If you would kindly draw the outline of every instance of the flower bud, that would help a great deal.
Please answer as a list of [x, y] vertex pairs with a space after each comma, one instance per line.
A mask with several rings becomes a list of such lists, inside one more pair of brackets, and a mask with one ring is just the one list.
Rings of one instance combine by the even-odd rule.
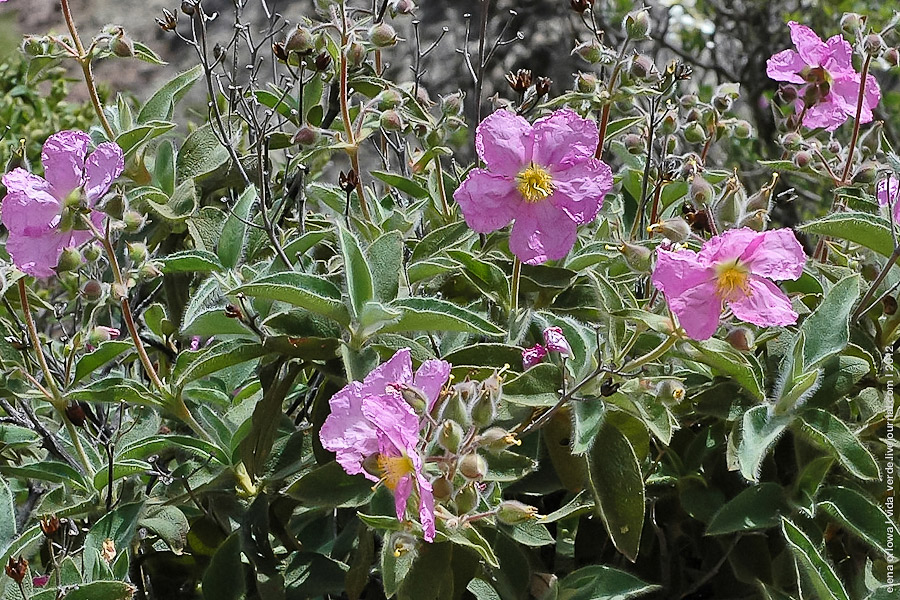
[[638, 54], [633, 57], [631, 63], [630, 72], [632, 76], [638, 79], [647, 79], [657, 73], [655, 65], [650, 57], [642, 54]]
[[652, 250], [646, 247], [636, 244], [628, 242], [622, 242], [618, 249], [625, 259], [626, 262], [631, 269], [637, 272], [649, 272], [652, 254]]
[[386, 110], [382, 112], [379, 120], [379, 124], [382, 129], [386, 131], [401, 131], [403, 128], [403, 122], [399, 113], [394, 110]]
[[683, 95], [679, 99], [679, 104], [686, 109], [690, 109], [696, 107], [699, 102], [699, 97], [693, 93]]
[[457, 513], [461, 515], [470, 512], [478, 506], [479, 498], [478, 492], [473, 483], [470, 483], [458, 491], [454, 499], [457, 509]]
[[321, 51], [315, 58], [313, 62], [313, 66], [315, 70], [321, 72], [326, 71], [330, 67], [332, 60], [331, 55], [326, 51]]
[[900, 52], [896, 47], [892, 47], [886, 49], [882, 55], [883, 58], [890, 66], [895, 67], [900, 63]]
[[300, 128], [293, 136], [291, 141], [295, 144], [306, 147], [307, 146], [314, 146], [320, 137], [319, 132], [314, 128], [307, 125]]
[[690, 123], [684, 128], [683, 133], [684, 139], [688, 142], [694, 144], [705, 143], [707, 139], [707, 133], [704, 127], [699, 122], [695, 121]]
[[393, 533], [390, 544], [393, 549], [392, 553], [395, 558], [399, 558], [415, 549], [416, 541], [411, 535], [403, 531]]
[[495, 370], [487, 379], [482, 382], [482, 392], [496, 407], [502, 395], [502, 388], [503, 378], [501, 375], [502, 369], [501, 371]]
[[735, 122], [733, 129], [735, 137], [739, 139], [747, 139], [751, 137], [753, 133], [752, 126], [748, 121], [744, 120], [739, 120]]
[[413, 0], [394, 0], [391, 5], [391, 12], [393, 16], [400, 14], [404, 15], [411, 14], [415, 10], [416, 6]]
[[[458, 386], [464, 384], [458, 384], [452, 388], [452, 392], [446, 399], [440, 412], [441, 419], [454, 421], [460, 424], [465, 428], [471, 424], [471, 418], [466, 400], [458, 390]], [[476, 383], [474, 382], [463, 382], [466, 383]]]
[[109, 50], [116, 56], [124, 58], [129, 58], [134, 57], [134, 48], [133, 41], [126, 35], [123, 28], [118, 28], [118, 32], [109, 39]]
[[735, 327], [728, 332], [725, 338], [728, 343], [735, 349], [742, 352], [746, 352], [752, 350], [755, 344], [755, 337], [753, 333], [749, 328], [743, 327]]
[[538, 509], [532, 506], [513, 500], [506, 500], [501, 502], [497, 510], [496, 515], [497, 520], [507, 525], [517, 525], [538, 518]]
[[103, 292], [102, 284], [98, 280], [91, 279], [86, 282], [82, 288], [82, 295], [86, 300], [91, 301], [99, 300]]
[[721, 113], [727, 112], [732, 108], [733, 102], [732, 98], [729, 96], [721, 95], [717, 95], [713, 97], [712, 102], [713, 106]]
[[715, 192], [713, 186], [706, 181], [700, 174], [696, 174], [691, 180], [689, 189], [691, 198], [695, 206], [700, 207], [710, 204], [714, 198]]
[[625, 16], [622, 26], [630, 40], [642, 40], [648, 38], [651, 30], [651, 21], [648, 9], [641, 9], [639, 10], [630, 12]]
[[150, 281], [158, 278], [162, 276], [162, 273], [158, 265], [151, 261], [147, 261], [141, 265], [138, 270], [138, 277], [143, 281]]
[[296, 28], [288, 36], [284, 44], [285, 50], [289, 53], [296, 53], [304, 55], [312, 52], [315, 47], [315, 39], [311, 31], [302, 25], [298, 24]]
[[781, 140], [781, 143], [783, 147], [789, 150], [795, 150], [799, 148], [803, 140], [803, 138], [799, 133], [795, 132], [789, 132], [784, 135]]
[[879, 152], [881, 148], [883, 125], [883, 121], [877, 121], [861, 136], [860, 143], [860, 152], [864, 158], [869, 158], [873, 157]]
[[440, 446], [450, 453], [456, 453], [459, 449], [460, 444], [465, 433], [461, 425], [455, 421], [451, 420], [445, 420], [440, 426], [438, 436], [438, 442]]
[[391, 89], [386, 89], [381, 91], [376, 98], [377, 106], [379, 110], [384, 111], [394, 109], [398, 107], [402, 104], [403, 98], [401, 94], [397, 90]]
[[576, 84], [575, 86], [578, 92], [585, 93], [594, 93], [597, 89], [599, 81], [595, 75], [591, 73], [587, 73], [579, 72], [576, 78]]
[[858, 184], [869, 184], [874, 183], [877, 178], [878, 170], [877, 164], [870, 162], [865, 162], [857, 169], [852, 178], [852, 182]]
[[579, 44], [573, 49], [572, 53], [577, 55], [590, 64], [597, 64], [603, 60], [605, 53], [601, 44], [596, 40], [592, 39], [592, 40]]
[[563, 330], [559, 327], [555, 326], [551, 326], [546, 328], [543, 332], [543, 337], [545, 344], [547, 350], [561, 353], [566, 355], [570, 358], [574, 356], [570, 345], [564, 334]]
[[465, 477], [472, 480], [482, 480], [487, 473], [488, 467], [485, 459], [476, 453], [471, 453], [461, 458], [458, 464], [458, 471]]
[[517, 439], [515, 434], [499, 427], [491, 427], [478, 436], [477, 441], [480, 447], [486, 449], [490, 452], [496, 454], [508, 448], [513, 445], [521, 445], [521, 441]]
[[196, 4], [194, 0], [182, 0], [181, 4], [181, 8], [182, 12], [188, 16], [193, 16], [195, 12], [196, 8]]
[[526, 370], [540, 363], [546, 355], [547, 351], [545, 347], [539, 344], [522, 351], [523, 367]]
[[849, 36], [855, 36], [863, 25], [864, 19], [859, 13], [844, 13], [840, 21], [840, 28], [843, 33]]
[[357, 69], [362, 67], [368, 54], [365, 47], [361, 43], [354, 41], [348, 47], [346, 52], [348, 63], [350, 69]]
[[145, 219], [143, 215], [136, 211], [132, 210], [128, 210], [123, 213], [122, 219], [124, 223], [126, 232], [135, 233], [141, 230], [145, 223]]
[[683, 218], [677, 217], [665, 219], [648, 227], [648, 232], [661, 234], [668, 239], [674, 242], [679, 243], [683, 242], [689, 238], [691, 234], [691, 229], [689, 224]]
[[622, 140], [626, 149], [630, 154], [639, 155], [643, 153], [645, 148], [643, 136], [633, 133], [629, 133], [624, 136]]
[[428, 398], [422, 390], [414, 386], [403, 384], [396, 384], [395, 386], [403, 399], [411, 408], [418, 413], [424, 413], [428, 405]]
[[387, 23], [382, 22], [374, 25], [370, 28], [368, 33], [369, 41], [377, 48], [381, 48], [393, 46], [397, 43], [397, 34], [393, 27]]
[[432, 482], [432, 491], [436, 500], [447, 500], [452, 496], [454, 488], [451, 482], [446, 477], [442, 476]]
[[806, 168], [810, 163], [812, 159], [812, 155], [807, 151], [799, 151], [794, 155], [793, 159], [793, 163], [799, 168]]
[[443, 114], [450, 116], [457, 116], [463, 113], [465, 93], [461, 90], [456, 93], [440, 97], [440, 107]]
[[677, 113], [673, 110], [669, 110], [664, 116], [660, 124], [660, 132], [664, 135], [670, 135], [676, 133], [678, 126]]
[[127, 243], [127, 255], [132, 262], [136, 264], [142, 264], [149, 258], [149, 252], [147, 247], [144, 243], [138, 242], [133, 243]]
[[81, 266], [84, 261], [82, 256], [78, 249], [73, 247], [64, 248], [60, 256], [56, 269], [59, 273], [77, 270]]
[[664, 379], [657, 384], [656, 389], [656, 397], [666, 405], [672, 405], [680, 403], [684, 399], [686, 392], [684, 386], [680, 381], [673, 379]]
[[873, 33], [866, 36], [864, 43], [864, 50], [869, 54], [876, 58], [880, 55], [884, 46], [884, 41], [880, 35]]

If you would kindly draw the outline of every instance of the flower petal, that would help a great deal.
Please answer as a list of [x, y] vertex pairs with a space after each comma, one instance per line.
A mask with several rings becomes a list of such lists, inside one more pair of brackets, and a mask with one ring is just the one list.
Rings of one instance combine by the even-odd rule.
[[393, 491], [395, 502], [395, 509], [397, 517], [401, 521], [405, 519], [406, 515], [406, 507], [413, 488], [413, 480], [412, 475], [402, 477], [398, 481], [396, 487]]
[[489, 170], [495, 173], [514, 177], [532, 158], [532, 128], [528, 121], [512, 112], [505, 110], [498, 110], [487, 117], [478, 126], [476, 132], [476, 149], [479, 156], [486, 163]]
[[[845, 122], [850, 117], [844, 107], [844, 102], [835, 95], [833, 88], [831, 93], [807, 110], [802, 122], [803, 126], [812, 129], [823, 128], [828, 131], [833, 131]], [[798, 111], [802, 110], [803, 103], [798, 101], [797, 105]]]
[[835, 35], [828, 39], [825, 44], [828, 51], [828, 56], [823, 65], [832, 77], [841, 72], [855, 72], [854, 68], [852, 64], [852, 49], [849, 43], [840, 35]]
[[791, 30], [791, 38], [803, 60], [810, 66], [822, 66], [829, 53], [829, 49], [821, 39], [811, 28], [793, 21], [787, 23]]
[[416, 476], [418, 485], [419, 497], [419, 517], [423, 530], [423, 536], [426, 542], [434, 542], [435, 534], [434, 499], [432, 485], [428, 480], [421, 472], [417, 472]]
[[322, 426], [319, 434], [322, 445], [328, 450], [336, 453], [336, 460], [348, 474], [362, 474], [376, 482], [378, 478], [364, 471], [362, 464], [367, 457], [379, 450], [376, 430], [362, 412], [362, 382], [351, 382], [329, 400], [331, 411]]
[[732, 229], [712, 238], [705, 243], [699, 253], [699, 260], [705, 264], [710, 265], [720, 262], [736, 259], [742, 256], [750, 245], [754, 243], [759, 235], [757, 231], [745, 227], [738, 229]]
[[612, 189], [613, 179], [610, 167], [601, 161], [591, 158], [576, 162], [558, 171], [552, 173], [555, 188], [555, 192], [548, 200], [555, 206], [561, 209], [577, 224], [583, 224], [593, 221], [602, 206], [606, 194]]
[[531, 160], [538, 164], [546, 167], [593, 158], [599, 142], [598, 128], [594, 121], [583, 118], [572, 109], [560, 109], [545, 117], [537, 120], [533, 127], [533, 138], [534, 148]]
[[[363, 380], [361, 390], [363, 396], [382, 396], [386, 394], [389, 386], [393, 384], [413, 384], [412, 365], [409, 348], [403, 348], [395, 353], [389, 360], [374, 369]], [[397, 392], [391, 392], [394, 396]]]
[[807, 259], [805, 252], [791, 229], [784, 228], [757, 233], [755, 240], [750, 244], [741, 256], [741, 260], [748, 265], [752, 274], [776, 280], [796, 280], [801, 276]]
[[750, 294], [738, 300], [728, 303], [736, 317], [744, 321], [761, 326], [784, 326], [796, 323], [798, 315], [792, 308], [790, 301], [781, 289], [769, 280], [756, 276], [751, 276], [749, 282]]
[[122, 150], [117, 144], [108, 142], [100, 144], [94, 152], [87, 158], [84, 171], [84, 190], [89, 206], [93, 207], [96, 202], [108, 191], [113, 181], [120, 176], [124, 168], [124, 160]]
[[394, 449], [387, 448], [388, 454], [393, 455], [405, 454], [412, 455], [417, 453], [416, 447], [419, 440], [419, 417], [397, 392], [380, 396], [370, 396], [363, 399], [362, 404], [362, 412], [365, 417], [375, 428], [379, 434], [380, 446], [382, 451], [386, 448], [385, 444], [390, 443]]
[[33, 188], [27, 191], [11, 191], [0, 204], [0, 218], [9, 231], [23, 236], [39, 236], [47, 234], [57, 226], [61, 217], [61, 207], [58, 200], [45, 191]]
[[61, 252], [68, 242], [69, 236], [53, 230], [45, 234], [38, 236], [24, 236], [10, 231], [6, 244], [6, 249], [17, 268], [35, 277], [42, 278], [50, 277], [55, 274], [54, 270], [58, 263]]
[[705, 263], [701, 263], [697, 253], [685, 249], [674, 251], [668, 251], [659, 249], [657, 253], [657, 261], [652, 276], [652, 284], [664, 293], [668, 299], [675, 298], [690, 289], [713, 280], [714, 274], [710, 268]]
[[493, 174], [484, 169], [474, 169], [454, 193], [454, 200], [460, 205], [466, 222], [471, 228], [480, 233], [488, 233], [506, 226], [517, 214], [524, 201], [513, 180], [505, 176]]
[[63, 201], [67, 195], [82, 185], [85, 163], [90, 141], [90, 136], [82, 131], [69, 130], [59, 132], [49, 137], [43, 146], [42, 155], [42, 162], [45, 170], [44, 177], [49, 181], [53, 188], [55, 197]]
[[767, 60], [767, 65], [766, 72], [769, 78], [778, 81], [800, 84], [804, 83], [804, 79], [799, 74], [806, 65], [800, 55], [793, 50], [788, 49], [775, 54]]
[[521, 212], [517, 216], [510, 235], [509, 246], [511, 251], [526, 264], [538, 264], [551, 260], [561, 259], [569, 253], [574, 245], [577, 229], [576, 223], [564, 212], [547, 201], [542, 201], [531, 205], [523, 205]]
[[687, 335], [695, 340], [704, 340], [710, 338], [717, 329], [722, 310], [722, 301], [716, 293], [716, 284], [712, 281], [707, 281], [686, 291], [675, 297], [666, 296], [669, 306], [674, 314], [678, 317], [680, 326], [684, 329]]
[[427, 411], [430, 413], [437, 401], [443, 386], [446, 384], [450, 374], [451, 364], [442, 360], [428, 360], [423, 362], [416, 372], [414, 379], [414, 386], [423, 392], [428, 400]]

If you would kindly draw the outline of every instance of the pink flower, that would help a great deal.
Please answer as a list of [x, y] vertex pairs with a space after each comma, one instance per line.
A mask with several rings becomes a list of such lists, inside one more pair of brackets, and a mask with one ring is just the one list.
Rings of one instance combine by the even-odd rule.
[[510, 250], [526, 264], [537, 264], [564, 257], [574, 245], [577, 226], [594, 220], [612, 184], [611, 169], [593, 156], [600, 139], [595, 122], [582, 118], [570, 109], [563, 109], [536, 121], [532, 127], [524, 118], [505, 110], [497, 111], [482, 121], [477, 130], [476, 147], [479, 156], [487, 165], [486, 169], [473, 169], [454, 195], [469, 226], [480, 233], [488, 233], [504, 227], [514, 220], [509, 242]]
[[[805, 85], [800, 93], [801, 98], [818, 99], [814, 105], [806, 107], [802, 125], [810, 128], [822, 127], [832, 132], [849, 118], [855, 118], [862, 75], [856, 72], [852, 64], [852, 48], [839, 34], [824, 42], [808, 27], [792, 21], [788, 23], [791, 30], [791, 38], [798, 50], [785, 50], [774, 55], [767, 60], [767, 75], [774, 80]], [[880, 89], [876, 79], [868, 74], [860, 118], [860, 123], [870, 122], [873, 117], [873, 110], [880, 100]], [[803, 103], [802, 99], [798, 108], [802, 109]]]
[[[37, 588], [41, 588], [47, 585], [50, 579], [50, 574], [44, 574], [46, 575], [36, 576], [32, 578], [32, 583], [33, 587]], [[0, 0], [1, 2], [6, 0]]]
[[351, 382], [330, 399], [331, 411], [322, 426], [320, 436], [323, 446], [336, 454], [336, 460], [348, 474], [362, 474], [371, 480], [382, 482], [394, 493], [397, 517], [402, 520], [405, 516], [407, 502], [413, 491], [417, 489], [419, 504], [419, 516], [426, 541], [433, 541], [435, 533], [434, 516], [434, 502], [431, 483], [422, 472], [423, 461], [418, 447], [420, 427], [420, 418], [403, 398], [401, 388], [412, 387], [422, 392], [428, 402], [428, 409], [433, 408], [450, 373], [450, 363], [438, 360], [425, 361], [413, 377], [410, 350], [406, 348], [399, 351], [389, 360], [370, 372], [362, 382]]
[[900, 192], [900, 180], [893, 176], [882, 179], [877, 183], [876, 190], [876, 196], [881, 206], [893, 206], [893, 217], [896, 222], [900, 222]]
[[547, 328], [543, 332], [543, 336], [547, 350], [562, 353], [572, 358], [573, 355], [572, 349], [560, 327], [552, 326]]
[[[42, 155], [44, 170], [43, 178], [18, 168], [3, 176], [2, 181], [8, 192], [1, 205], [2, 221], [9, 231], [6, 248], [18, 268], [36, 277], [50, 277], [64, 248], [79, 246], [92, 238], [91, 232], [85, 229], [76, 212], [85, 209], [91, 210], [125, 168], [122, 150], [114, 143], [101, 143], [92, 154], [88, 156], [90, 137], [82, 131], [62, 131], [51, 136], [44, 145]], [[97, 228], [102, 228], [104, 215], [93, 211], [90, 219]]]
[[699, 253], [684, 249], [675, 251], [658, 250], [656, 266], [652, 278], [654, 285], [663, 291], [670, 307], [677, 317], [688, 336], [697, 340], [706, 340], [715, 333], [725, 302], [737, 318], [761, 326], [782, 326], [795, 323], [798, 316], [787, 297], [771, 280], [796, 280], [802, 273], [806, 258], [802, 248], [791, 231], [787, 229], [758, 232], [747, 228], [728, 231], [707, 241]]
[[547, 354], [547, 348], [542, 345], [538, 344], [522, 351], [523, 367], [526, 370], [540, 363]]

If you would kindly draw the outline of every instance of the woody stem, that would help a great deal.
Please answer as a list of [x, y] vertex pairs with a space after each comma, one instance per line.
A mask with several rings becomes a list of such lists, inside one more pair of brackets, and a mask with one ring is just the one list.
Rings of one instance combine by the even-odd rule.
[[842, 185], [846, 184], [852, 167], [854, 155], [856, 148], [861, 126], [860, 119], [865, 96], [868, 73], [872, 57], [872, 53], [867, 53], [863, 65], [861, 73], [861, 80], [858, 93], [857, 104], [853, 131], [847, 160], [841, 180]]

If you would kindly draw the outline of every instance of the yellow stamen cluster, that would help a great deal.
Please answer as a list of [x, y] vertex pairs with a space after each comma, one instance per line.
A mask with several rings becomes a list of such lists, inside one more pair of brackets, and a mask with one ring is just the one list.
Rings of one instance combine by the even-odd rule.
[[379, 454], [377, 460], [378, 467], [382, 476], [382, 480], [387, 488], [394, 492], [401, 479], [413, 473], [415, 468], [411, 459], [408, 455], [404, 454], [400, 456], [390, 456], [383, 454]]
[[716, 284], [717, 294], [724, 300], [737, 300], [750, 294], [749, 283], [750, 273], [748, 268], [737, 260], [719, 264], [716, 269]]
[[518, 182], [517, 188], [527, 203], [535, 203], [545, 199], [553, 193], [554, 187], [551, 175], [541, 167], [532, 163], [518, 174], [516, 178]]

